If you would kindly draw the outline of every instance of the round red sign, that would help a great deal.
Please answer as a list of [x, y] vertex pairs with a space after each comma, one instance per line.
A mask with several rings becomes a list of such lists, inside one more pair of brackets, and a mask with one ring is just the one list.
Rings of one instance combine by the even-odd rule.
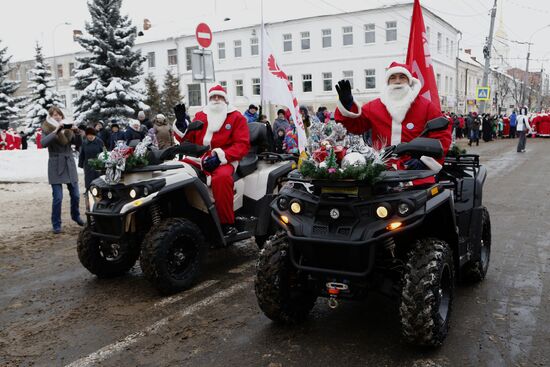
[[196, 37], [197, 41], [201, 47], [206, 48], [210, 46], [212, 41], [212, 33], [208, 25], [204, 23], [201, 23], [197, 26], [196, 31]]

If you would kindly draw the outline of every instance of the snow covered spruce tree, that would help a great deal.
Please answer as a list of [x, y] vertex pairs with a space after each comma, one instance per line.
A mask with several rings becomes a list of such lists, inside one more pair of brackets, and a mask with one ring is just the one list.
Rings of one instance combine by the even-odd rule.
[[179, 79], [168, 69], [165, 76], [162, 97], [162, 110], [166, 117], [170, 120], [174, 119], [175, 115], [173, 111], [173, 107], [180, 102], [181, 98], [180, 90], [179, 85]]
[[6, 129], [11, 121], [18, 119], [19, 105], [23, 98], [14, 97], [13, 95], [19, 87], [19, 82], [8, 80], [8, 74], [11, 70], [8, 64], [12, 56], [6, 56], [7, 49], [6, 47], [2, 48], [0, 45], [0, 129]]
[[30, 79], [29, 89], [32, 90], [27, 106], [27, 126], [34, 129], [39, 127], [46, 118], [48, 109], [53, 106], [64, 108], [59, 95], [53, 88], [53, 79], [49, 70], [44, 62], [42, 48], [37, 42], [36, 46], [35, 65], [30, 71], [32, 75]]
[[88, 7], [92, 20], [85, 25], [86, 33], [78, 38], [78, 42], [89, 54], [84, 57], [77, 58], [78, 64], [73, 85], [76, 89], [83, 92], [72, 102], [75, 106], [74, 116], [78, 123], [102, 120], [107, 121], [114, 118], [124, 121], [131, 117], [135, 117], [138, 110], [147, 109], [147, 105], [142, 102], [146, 98], [136, 86], [142, 70], [142, 64], [145, 60], [140, 51], [132, 51], [137, 33], [128, 16], [121, 16], [120, 11], [122, 0], [88, 0]]
[[161, 95], [155, 78], [152, 74], [149, 74], [144, 81], [146, 90], [146, 98], [145, 102], [150, 108], [150, 115], [155, 117], [157, 113], [162, 113], [161, 99]]

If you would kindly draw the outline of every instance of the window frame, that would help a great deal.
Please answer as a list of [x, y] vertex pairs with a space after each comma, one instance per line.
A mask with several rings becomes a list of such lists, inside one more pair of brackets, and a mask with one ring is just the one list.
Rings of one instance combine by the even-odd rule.
[[[227, 56], [226, 51], [226, 46], [225, 41], [223, 42], [219, 42], [217, 43], [218, 49], [218, 60], [225, 60]], [[223, 53], [223, 57], [221, 57], [222, 55], [222, 51]]]
[[[293, 50], [293, 44], [292, 33], [286, 33], [282, 35], [283, 39], [283, 52], [292, 52]], [[289, 49], [287, 51], [287, 45], [289, 45]], [[285, 37], [289, 36], [288, 37], [288, 38]]]
[[[311, 35], [309, 31], [303, 31], [305, 32], [300, 32], [300, 43], [301, 49], [302, 51], [307, 50], [311, 50]], [[308, 47], [304, 47], [304, 42], [308, 43], [305, 45]], [[306, 35], [307, 33], [307, 37]]]
[[168, 49], [167, 52], [167, 62], [169, 67], [178, 65], [178, 58], [177, 49], [175, 48], [173, 49]]
[[[242, 40], [235, 40], [233, 41], [234, 51], [234, 57], [237, 58], [241, 58], [242, 56]], [[239, 55], [237, 55], [237, 50], [239, 50]]]
[[[312, 74], [302, 74], [302, 92], [305, 93], [309, 93], [313, 92]], [[306, 83], [309, 83], [309, 90], [306, 90], [305, 85], [306, 87]], [[308, 76], [310, 77], [306, 79], [306, 76]]]
[[238, 97], [243, 97], [244, 95], [244, 80], [242, 79], [237, 79], [233, 82], [235, 82], [235, 95]]
[[[322, 40], [322, 48], [331, 48], [332, 46], [332, 29], [328, 28], [329, 29], [323, 29], [321, 30]], [[325, 46], [325, 40], [327, 40], [328, 38], [328, 46]], [[326, 31], [328, 31], [328, 34], [325, 34]]]
[[[376, 89], [376, 69], [365, 69], [365, 89], [369, 90]], [[373, 83], [372, 86], [369, 86], [369, 81], [370, 79]], [[372, 73], [372, 74], [370, 73], [371, 71]]]
[[[397, 24], [398, 24], [396, 20], [391, 20], [393, 21], [386, 21], [386, 28], [385, 30], [386, 42], [397, 42]], [[394, 37], [396, 38], [392, 39], [389, 39], [391, 34], [395, 33]], [[390, 23], [391, 25], [392, 23], [396, 24], [392, 27], [390, 27]]]
[[[322, 72], [322, 84], [323, 92], [332, 92], [333, 90], [332, 79], [333, 81], [333, 73], [331, 72]], [[327, 85], [330, 88], [328, 89], [327, 90]], [[328, 84], [325, 82], [329, 81], [329, 83]]]
[[[250, 48], [251, 56], [258, 56], [259, 54], [259, 41], [258, 37], [254, 37], [250, 38]], [[252, 42], [255, 41], [255, 43]]]
[[[342, 29], [342, 46], [346, 47], [349, 46], [353, 46], [353, 41], [354, 43], [353, 36], [353, 26], [348, 26], [343, 26]], [[348, 40], [351, 43], [346, 43], [346, 37], [349, 37]]]
[[[376, 42], [376, 36], [375, 27], [375, 23], [370, 23], [368, 24], [364, 24], [364, 43], [367, 44], [375, 44]], [[373, 41], [369, 42], [367, 40], [368, 35], [371, 35], [372, 33], [372, 40]], [[372, 26], [372, 29], [367, 29], [367, 27], [369, 27]]]

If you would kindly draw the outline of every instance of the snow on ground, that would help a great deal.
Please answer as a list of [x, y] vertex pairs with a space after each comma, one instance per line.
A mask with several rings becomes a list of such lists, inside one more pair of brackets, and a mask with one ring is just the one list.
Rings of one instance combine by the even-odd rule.
[[[47, 182], [47, 171], [48, 153], [47, 149], [37, 149], [34, 147], [30, 147], [30, 149], [24, 150], [4, 150], [0, 151], [0, 182]], [[83, 174], [82, 169], [78, 168], [79, 174]]]

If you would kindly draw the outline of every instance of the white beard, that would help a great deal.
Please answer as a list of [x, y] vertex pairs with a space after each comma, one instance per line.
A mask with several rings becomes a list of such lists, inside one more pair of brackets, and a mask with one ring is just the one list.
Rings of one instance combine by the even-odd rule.
[[228, 111], [228, 105], [224, 102], [218, 102], [210, 101], [204, 110], [207, 116], [208, 122], [207, 130], [210, 132], [216, 132], [220, 130], [223, 124], [227, 117]]
[[417, 80], [413, 80], [412, 87], [407, 84], [395, 85], [387, 85], [382, 92], [380, 99], [385, 106], [391, 116], [393, 121], [398, 124], [402, 123], [411, 105], [418, 95], [421, 88], [420, 84]]

